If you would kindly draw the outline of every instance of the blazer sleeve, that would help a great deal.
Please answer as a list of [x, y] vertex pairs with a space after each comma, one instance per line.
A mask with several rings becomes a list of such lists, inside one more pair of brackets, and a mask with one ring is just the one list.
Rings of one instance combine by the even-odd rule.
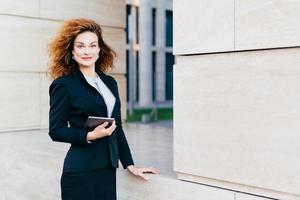
[[115, 83], [115, 87], [117, 95], [118, 100], [119, 98], [120, 105], [120, 109], [117, 116], [116, 121], [117, 128], [116, 129], [117, 142], [118, 146], [119, 158], [121, 162], [124, 169], [125, 169], [130, 165], [134, 165], [134, 163], [130, 149], [126, 138], [122, 127], [121, 110], [121, 102], [119, 97], [118, 86], [116, 81], [111, 77]]
[[53, 141], [78, 144], [84, 145], [88, 145], [87, 139], [87, 135], [88, 131], [68, 127], [68, 122], [70, 110], [70, 101], [68, 93], [66, 87], [62, 81], [58, 78], [52, 82], [49, 88], [50, 101], [49, 120], [49, 135]]

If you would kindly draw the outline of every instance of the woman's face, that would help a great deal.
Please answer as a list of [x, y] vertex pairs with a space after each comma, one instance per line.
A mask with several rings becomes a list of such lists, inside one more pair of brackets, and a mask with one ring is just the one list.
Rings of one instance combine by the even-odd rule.
[[98, 43], [98, 38], [96, 34], [91, 32], [85, 32], [78, 34], [74, 41], [74, 44], [72, 52], [74, 60], [78, 63], [80, 67], [94, 67], [97, 60], [99, 56], [100, 49]]

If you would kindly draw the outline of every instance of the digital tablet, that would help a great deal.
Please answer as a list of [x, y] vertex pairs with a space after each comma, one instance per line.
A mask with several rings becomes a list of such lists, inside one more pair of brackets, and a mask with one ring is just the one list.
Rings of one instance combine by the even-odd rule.
[[115, 119], [113, 118], [99, 117], [93, 116], [89, 116], [87, 120], [86, 119], [85, 128], [87, 130], [93, 130], [99, 125], [100, 125], [105, 122], [108, 122], [108, 125], [104, 128], [107, 128], [112, 125], [112, 124]]

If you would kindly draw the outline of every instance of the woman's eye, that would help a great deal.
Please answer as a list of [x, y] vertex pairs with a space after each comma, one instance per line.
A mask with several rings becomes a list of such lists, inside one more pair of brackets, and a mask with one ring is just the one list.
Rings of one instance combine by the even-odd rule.
[[92, 45], [92, 47], [96, 47], [96, 45]]
[[78, 48], [83, 48], [83, 46], [81, 45], [79, 45]]

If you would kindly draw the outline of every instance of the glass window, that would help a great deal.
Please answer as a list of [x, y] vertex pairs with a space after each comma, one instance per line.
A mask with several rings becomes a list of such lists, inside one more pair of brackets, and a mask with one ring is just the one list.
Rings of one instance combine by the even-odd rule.
[[139, 100], [139, 53], [137, 50], [136, 55], [136, 102], [140, 101]]
[[126, 82], [127, 86], [126, 84], [127, 93], [126, 98], [127, 102], [129, 102], [129, 93], [130, 95], [129, 88], [130, 90], [129, 86], [129, 82], [131, 77], [129, 75], [129, 69], [130, 71], [129, 66], [130, 68], [129, 63], [129, 50], [126, 50], [126, 72], [125, 76], [126, 78]]
[[173, 100], [173, 71], [174, 57], [172, 53], [166, 53], [166, 91], [166, 100]]
[[156, 42], [156, 10], [154, 7], [152, 10], [152, 45], [155, 46]]
[[126, 43], [129, 43], [129, 34], [128, 36], [129, 32], [129, 17], [131, 13], [131, 5], [126, 5], [126, 29], [125, 27], [126, 35]]
[[156, 100], [156, 52], [154, 51], [152, 51], [152, 99], [154, 103]]
[[168, 47], [172, 47], [173, 45], [173, 12], [171, 11], [166, 11], [166, 36], [165, 34], [166, 38], [166, 46]]

